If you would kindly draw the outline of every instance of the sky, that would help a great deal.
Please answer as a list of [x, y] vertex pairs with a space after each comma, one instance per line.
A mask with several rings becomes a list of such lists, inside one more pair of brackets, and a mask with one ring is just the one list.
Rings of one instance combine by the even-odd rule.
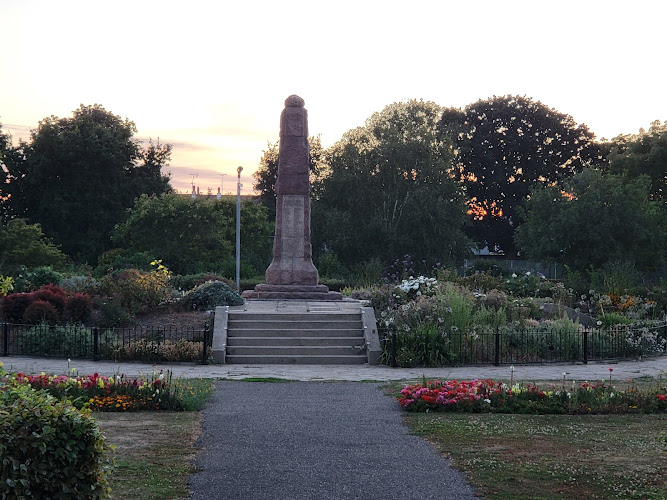
[[268, 143], [278, 141], [280, 113], [289, 94], [301, 95], [308, 111], [310, 135], [320, 135], [325, 148], [392, 102], [420, 99], [458, 108], [495, 95], [524, 95], [572, 116], [577, 123], [584, 123], [600, 138], [638, 132], [655, 120], [667, 121], [667, 108], [664, 22], [667, 17], [667, 3], [661, 0], [455, 1], [338, 0], [334, 1], [124, 0], [0, 0], [0, 122], [16, 141], [25, 138], [47, 116], [68, 117], [81, 105], [100, 104], [113, 114], [135, 121], [139, 140], [157, 139], [172, 144], [171, 185], [179, 192], [190, 191], [192, 183], [206, 191], [236, 192], [237, 166], [242, 166], [242, 193], [252, 192], [252, 176]]

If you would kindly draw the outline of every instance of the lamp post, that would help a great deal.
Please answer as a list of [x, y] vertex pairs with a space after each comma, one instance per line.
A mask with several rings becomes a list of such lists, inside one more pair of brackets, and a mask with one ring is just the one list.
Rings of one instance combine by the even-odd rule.
[[241, 186], [240, 178], [243, 167], [239, 166], [237, 169], [238, 178], [237, 179], [237, 195], [236, 218], [236, 281], [237, 291], [240, 293], [241, 292], [240, 287], [240, 213], [241, 191]]

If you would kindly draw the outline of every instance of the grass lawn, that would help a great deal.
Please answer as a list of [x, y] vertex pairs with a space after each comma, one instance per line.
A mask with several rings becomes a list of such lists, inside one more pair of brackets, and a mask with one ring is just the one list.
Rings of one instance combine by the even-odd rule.
[[97, 421], [109, 444], [114, 445], [115, 468], [110, 480], [113, 500], [156, 500], [183, 499], [189, 496], [187, 484], [189, 474], [193, 472], [192, 459], [196, 451], [193, 446], [200, 430], [201, 413], [197, 412], [131, 412], [127, 413], [95, 413], [94, 417]]
[[522, 415], [443, 413], [411, 413], [406, 415], [405, 422], [413, 433], [429, 441], [459, 469], [463, 471], [485, 499], [611, 499], [620, 498], [664, 500], [667, 496], [667, 415]]

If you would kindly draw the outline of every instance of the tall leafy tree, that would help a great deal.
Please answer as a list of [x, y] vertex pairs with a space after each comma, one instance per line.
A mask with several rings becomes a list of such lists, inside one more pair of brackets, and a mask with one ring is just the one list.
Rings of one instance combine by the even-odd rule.
[[[274, 143], [268, 143], [267, 148], [263, 153], [259, 166], [253, 175], [255, 180], [253, 187], [256, 192], [259, 192], [259, 197], [260, 203], [268, 209], [269, 220], [275, 220], [276, 199], [275, 190], [275, 184], [278, 172], [279, 140]], [[323, 149], [321, 143], [320, 136], [308, 138], [310, 151], [309, 164], [311, 176], [311, 184], [322, 175], [324, 169], [323, 160]]]
[[[162, 260], [169, 269], [178, 274], [186, 274], [220, 270], [224, 261], [234, 260], [235, 222], [235, 201], [208, 199], [196, 199], [172, 193], [151, 197], [144, 195], [137, 199], [126, 221], [116, 226], [113, 237], [116, 244], [134, 252], [144, 252]], [[265, 208], [253, 202], [244, 201], [241, 208], [241, 244], [243, 260], [261, 270], [267, 266], [270, 258], [271, 240], [271, 226], [267, 221]]]
[[629, 180], [623, 175], [604, 175], [598, 170], [587, 168], [565, 183], [565, 192], [558, 185], [535, 188], [527, 202], [524, 215], [525, 221], [517, 229], [515, 235], [516, 242], [522, 253], [532, 259], [564, 263], [575, 270], [584, 271], [600, 268], [610, 262], [626, 261], [635, 264], [638, 269], [649, 270], [656, 269], [667, 260], [667, 210], [662, 203], [649, 200], [650, 181], [646, 176]]
[[651, 198], [655, 200], [664, 200], [667, 193], [667, 120], [662, 124], [658, 121], [654, 121], [647, 130], [641, 129], [638, 134], [621, 135], [613, 139], [610, 144], [610, 149], [608, 156], [610, 173], [626, 175], [630, 178], [635, 178], [641, 175], [649, 176], [651, 182], [650, 191]]
[[466, 191], [470, 210], [475, 218], [472, 235], [481, 246], [499, 247], [507, 254], [514, 254], [513, 235], [516, 224], [516, 208], [525, 201], [531, 189], [538, 185], [551, 185], [560, 183], [586, 166], [601, 160], [599, 149], [593, 141], [594, 135], [586, 126], [576, 124], [572, 117], [526, 97], [508, 95], [479, 101], [460, 109], [446, 109], [438, 125], [441, 136], [450, 138], [454, 145], [456, 174]]
[[12, 219], [5, 225], [0, 225], [0, 274], [13, 275], [22, 265], [29, 269], [40, 266], [51, 266], [55, 268], [61, 268], [65, 263], [66, 257], [43, 233], [39, 224], [27, 224], [24, 219]]
[[369, 118], [364, 126], [349, 131], [327, 151], [327, 175], [315, 185], [316, 199], [313, 204], [313, 233], [314, 251], [324, 249], [334, 252], [344, 264], [351, 265], [377, 258], [387, 263], [408, 253], [418, 262], [427, 261], [432, 265], [438, 260], [443, 263], [458, 259], [469, 252], [470, 244], [462, 229], [467, 219], [463, 195], [451, 173], [451, 143], [437, 137], [436, 124], [442, 112], [441, 108], [432, 102], [412, 101], [392, 104]]
[[4, 186], [9, 196], [8, 201], [12, 216], [26, 218], [32, 223], [40, 223], [45, 234], [62, 247], [63, 251], [78, 261], [94, 262], [101, 253], [111, 247], [110, 235], [114, 225], [126, 218], [126, 211], [141, 194], [159, 194], [170, 190], [169, 179], [160, 171], [169, 161], [171, 146], [151, 143], [144, 149], [133, 138], [136, 128], [134, 123], [112, 114], [99, 105], [82, 106], [69, 118], [48, 117], [41, 121], [37, 129], [32, 131], [30, 141], [21, 143], [5, 160], [10, 182]]

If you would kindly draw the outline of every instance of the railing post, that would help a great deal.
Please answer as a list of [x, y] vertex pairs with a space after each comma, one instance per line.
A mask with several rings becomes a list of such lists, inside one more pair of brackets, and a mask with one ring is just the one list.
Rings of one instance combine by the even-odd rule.
[[588, 335], [589, 331], [586, 327], [583, 332], [583, 362], [584, 364], [588, 364]]
[[3, 356], [8, 356], [9, 331], [8, 323], [7, 322], [3, 322]]
[[99, 332], [98, 327], [93, 327], [93, 360], [97, 361], [98, 359], [99, 336]]
[[203, 344], [202, 353], [202, 364], [208, 364], [208, 355], [207, 357], [209, 330], [209, 323], [207, 322], [205, 323], [204, 332]]
[[499, 367], [500, 363], [500, 333], [499, 328], [497, 325], [496, 328], [494, 337], [494, 350], [495, 348], [494, 357], [494, 365]]

